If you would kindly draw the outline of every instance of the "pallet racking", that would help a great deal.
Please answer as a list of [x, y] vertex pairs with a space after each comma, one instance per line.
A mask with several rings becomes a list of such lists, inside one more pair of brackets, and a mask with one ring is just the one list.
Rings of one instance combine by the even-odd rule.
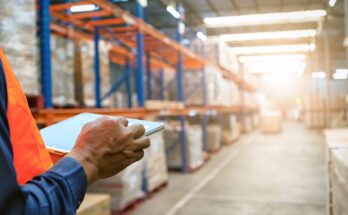
[[[189, 111], [194, 111], [203, 115], [210, 110], [215, 110], [222, 113], [237, 113], [244, 114], [257, 111], [257, 107], [246, 107], [242, 104], [233, 107], [209, 106], [206, 98], [205, 67], [213, 65], [201, 58], [182, 45], [179, 32], [175, 41], [171, 39], [150, 25], [143, 21], [143, 8], [136, 2], [135, 16], [124, 10], [116, 5], [105, 0], [84, 0], [51, 5], [45, 0], [40, 0], [38, 9], [39, 15], [39, 27], [41, 63], [41, 80], [42, 92], [44, 99], [45, 109], [35, 111], [34, 116], [38, 123], [48, 125], [64, 119], [81, 112], [91, 112], [112, 115], [120, 115], [139, 118], [149, 115], [166, 116], [178, 116], [182, 130], [180, 141], [182, 145], [182, 171], [187, 173], [186, 159], [187, 155], [185, 139], [185, 117]], [[77, 40], [83, 40], [94, 41], [95, 108], [75, 109], [52, 109], [52, 91], [50, 33]], [[202, 96], [202, 105], [198, 107], [186, 107], [182, 110], [149, 111], [144, 108], [145, 99], [153, 99], [151, 93], [144, 94], [146, 88], [147, 92], [151, 92], [151, 74], [158, 71], [161, 76], [165, 68], [176, 71], [176, 78], [177, 100], [185, 103], [183, 72], [187, 69], [194, 70], [202, 74], [201, 84]], [[113, 63], [125, 66], [125, 70], [120, 79], [115, 81], [106, 95], [101, 95], [101, 81], [99, 57], [99, 44], [100, 40], [108, 41], [113, 44], [108, 56]], [[121, 109], [102, 108], [102, 99], [117, 91], [119, 87], [123, 83], [127, 84], [128, 104], [129, 108]], [[224, 77], [235, 82], [240, 89], [253, 92], [255, 88], [244, 80], [220, 65], [214, 65]], [[136, 68], [136, 89], [138, 108], [132, 104], [132, 89], [130, 85], [131, 67]], [[100, 10], [78, 13], [70, 13], [71, 6], [93, 4], [97, 6]], [[203, 139], [207, 141], [207, 121], [205, 116], [202, 121]], [[163, 82], [163, 78], [160, 78], [158, 83], [161, 88], [159, 99], [164, 99], [163, 93], [166, 89]], [[147, 78], [144, 84], [145, 73]], [[208, 143], [204, 142], [205, 149]]]

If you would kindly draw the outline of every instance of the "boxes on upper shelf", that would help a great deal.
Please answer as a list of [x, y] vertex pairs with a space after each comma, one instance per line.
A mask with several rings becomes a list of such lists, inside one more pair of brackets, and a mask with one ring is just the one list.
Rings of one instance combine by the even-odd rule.
[[37, 41], [36, 34], [37, 30], [36, 23], [36, 17], [35, 0], [17, 1], [0, 0], [0, 48], [4, 51], [11, 66], [17, 78], [21, 84], [26, 94], [34, 95], [38, 95], [40, 86], [39, 83], [39, 67], [37, 63], [38, 55]]

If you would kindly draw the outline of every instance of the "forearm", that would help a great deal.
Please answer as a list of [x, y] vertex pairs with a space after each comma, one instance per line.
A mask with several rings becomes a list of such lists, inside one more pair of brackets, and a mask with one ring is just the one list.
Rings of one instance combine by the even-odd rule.
[[25, 198], [25, 214], [45, 214], [55, 214], [59, 215], [68, 214], [75, 214], [77, 209], [82, 201], [86, 190], [87, 184], [86, 176], [82, 167], [79, 163], [72, 158], [63, 158], [60, 162], [45, 173], [35, 178], [22, 187], [21, 188]]

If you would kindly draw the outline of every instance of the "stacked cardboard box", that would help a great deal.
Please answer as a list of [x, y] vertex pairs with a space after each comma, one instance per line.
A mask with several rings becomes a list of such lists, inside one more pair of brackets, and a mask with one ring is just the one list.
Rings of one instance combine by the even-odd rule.
[[[84, 87], [85, 101], [86, 105], [91, 106], [95, 106], [95, 90], [94, 85], [95, 81], [94, 72], [94, 43], [91, 41], [84, 41], [81, 45], [82, 64], [82, 68], [84, 79]], [[99, 45], [100, 59], [100, 64], [101, 92], [102, 96], [106, 94], [110, 88], [111, 85], [110, 80], [109, 52], [111, 45], [104, 41], [100, 41]], [[103, 106], [111, 106], [111, 99], [109, 98], [103, 101]]]
[[[202, 134], [202, 130], [200, 125], [187, 125], [186, 128], [187, 162], [187, 167], [191, 169], [195, 169], [203, 164], [203, 149]], [[181, 133], [181, 127], [177, 126], [168, 126], [164, 131], [164, 138], [167, 149], [173, 147], [167, 155], [167, 163], [170, 168], [176, 168], [181, 167], [182, 163], [182, 151], [181, 153], [182, 146], [180, 141]], [[174, 147], [173, 146], [174, 143], [178, 143]]]
[[241, 125], [238, 120], [236, 115], [227, 115], [229, 116], [224, 116], [221, 118], [222, 136], [222, 143], [223, 145], [227, 145], [235, 141], [240, 137], [241, 131]]
[[57, 105], [62, 106], [66, 104], [75, 104], [74, 93], [74, 46], [73, 41], [56, 35], [51, 35], [51, 63], [52, 67], [53, 99], [54, 104]]
[[6, 54], [12, 68], [23, 88], [26, 94], [39, 95], [39, 78], [37, 61], [38, 57], [38, 54], [36, 34], [37, 29], [36, 26], [36, 17], [35, 0], [0, 0], [0, 47]]
[[326, 125], [326, 115], [325, 113], [326, 109], [325, 104], [325, 100], [323, 97], [317, 96], [311, 96], [309, 97], [305, 97], [303, 102], [304, 118], [305, 125], [309, 128], [324, 128]]
[[151, 144], [149, 148], [145, 150], [145, 164], [146, 172], [145, 170], [146, 175], [147, 191], [151, 192], [162, 185], [168, 181], [168, 173], [166, 159], [165, 149], [165, 145], [162, 132], [159, 132], [154, 134], [150, 136]]
[[100, 180], [93, 184], [89, 189], [90, 192], [97, 193], [106, 193], [111, 195], [111, 207], [113, 211], [122, 210], [124, 209], [136, 201], [144, 196], [142, 189], [142, 179], [143, 164], [144, 166], [143, 159], [133, 164], [120, 173], [112, 177], [106, 179]]
[[347, 203], [348, 197], [348, 134], [348, 129], [331, 129], [325, 131], [326, 143], [326, 155], [328, 175], [328, 181], [329, 179], [328, 188], [328, 210], [329, 214], [340, 215], [344, 214], [348, 214], [348, 207]]
[[145, 103], [145, 109], [148, 110], [160, 111], [161, 110], [180, 110], [184, 109], [184, 104], [181, 102], [170, 101], [154, 100], [146, 100]]
[[261, 131], [264, 133], [277, 133], [281, 132], [282, 126], [281, 127], [282, 119], [282, 115], [280, 111], [276, 111], [274, 110], [272, 111], [265, 111], [261, 113]]
[[111, 213], [111, 196], [107, 194], [95, 194], [87, 193], [84, 198], [83, 202], [82, 203], [77, 211], [77, 215], [110, 215]]
[[220, 126], [218, 125], [210, 124], [212, 125], [209, 125], [207, 130], [208, 132], [208, 149], [210, 152], [214, 152], [220, 149], [221, 145], [222, 130]]

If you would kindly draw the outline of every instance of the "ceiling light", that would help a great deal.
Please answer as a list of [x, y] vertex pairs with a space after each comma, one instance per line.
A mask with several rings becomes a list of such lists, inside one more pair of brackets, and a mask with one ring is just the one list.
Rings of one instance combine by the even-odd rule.
[[207, 36], [203, 33], [201, 32], [197, 32], [196, 36], [203, 41], [206, 41], [207, 40]]
[[84, 5], [75, 5], [70, 8], [70, 11], [73, 13], [83, 12], [87, 12], [94, 11], [99, 9], [99, 7], [93, 4], [86, 4]]
[[241, 41], [260, 40], [281, 39], [293, 39], [311, 37], [315, 37], [316, 35], [316, 30], [312, 29], [308, 29], [306, 30], [301, 30], [287, 31], [267, 32], [246, 33], [236, 34], [224, 34], [220, 36], [220, 40], [225, 41]]
[[340, 74], [344, 74], [348, 75], [348, 69], [337, 69], [336, 68], [335, 73]]
[[334, 7], [336, 3], [336, 0], [329, 0], [329, 3], [330, 7]]
[[272, 53], [280, 53], [299, 52], [311, 52], [315, 50], [315, 44], [299, 44], [295, 45], [288, 45], [268, 46], [264, 46], [244, 47], [238, 47], [232, 48], [232, 51], [237, 54], [253, 54]]
[[343, 80], [348, 78], [348, 74], [344, 74], [334, 73], [333, 75], [333, 79], [338, 80]]
[[270, 55], [252, 56], [243, 56], [239, 57], [239, 61], [242, 63], [257, 62], [265, 62], [269, 61], [273, 62], [284, 61], [293, 61], [295, 60], [302, 61], [306, 60], [306, 55], [304, 54], [292, 54], [288, 55]]
[[305, 66], [301, 65], [286, 66], [282, 65], [277, 65], [273, 66], [269, 65], [269, 66], [258, 67], [254, 66], [248, 67], [245, 69], [250, 73], [255, 74], [259, 74], [278, 73], [285, 73], [294, 74], [303, 73], [305, 69]]
[[168, 5], [166, 9], [174, 18], [179, 19], [180, 18], [180, 14], [173, 6], [169, 5]]
[[326, 77], [326, 73], [324, 72], [312, 72], [312, 78], [315, 79], [324, 79]]
[[324, 10], [310, 10], [306, 11], [300, 11], [288, 12], [274, 13], [254, 14], [248, 15], [234, 16], [216, 17], [204, 18], [204, 22], [207, 27], [235, 27], [256, 25], [275, 24], [293, 23], [306, 22], [316, 22], [322, 19], [322, 17], [326, 16], [327, 12]]

